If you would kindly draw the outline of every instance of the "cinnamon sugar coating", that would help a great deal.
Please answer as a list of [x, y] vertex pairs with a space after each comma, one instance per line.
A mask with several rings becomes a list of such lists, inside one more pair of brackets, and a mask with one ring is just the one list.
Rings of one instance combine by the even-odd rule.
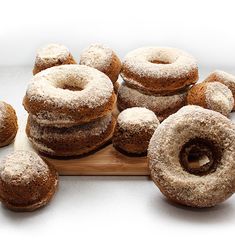
[[41, 71], [51, 67], [56, 66], [67, 64], [76, 64], [76, 62], [73, 57], [69, 50], [64, 46], [59, 44], [50, 44], [38, 49], [36, 56], [33, 72], [34, 75], [40, 72]]
[[135, 50], [127, 54], [124, 60], [122, 67], [121, 75], [127, 83], [129, 87], [135, 88], [139, 90], [144, 90], [149, 92], [156, 93], [166, 94], [179, 89], [183, 88], [188, 85], [194, 84], [198, 79], [198, 67], [196, 61], [192, 56], [185, 52], [178, 49], [166, 47], [143, 47]]
[[[224, 201], [234, 193], [235, 187], [235, 128], [232, 122], [220, 113], [197, 106], [190, 105], [184, 107], [174, 114], [165, 119], [156, 130], [151, 139], [148, 150], [148, 157], [150, 170], [152, 179], [166, 197], [178, 203], [194, 207], [211, 207]], [[190, 172], [186, 170], [182, 164], [180, 154], [185, 147], [188, 149], [195, 149], [197, 146], [197, 154], [195, 157], [195, 152], [188, 152], [188, 161], [195, 161], [196, 156], [202, 160], [199, 153], [203, 153], [203, 157], [208, 160], [205, 161], [214, 167], [212, 170], [204, 173], [204, 175]], [[221, 154], [210, 154], [216, 152]], [[201, 165], [197, 168], [201, 170]]]
[[11, 143], [14, 139], [16, 135], [18, 129], [17, 118], [16, 113], [12, 106], [4, 102], [0, 101], [0, 147], [6, 146], [7, 145]]
[[50, 201], [54, 194], [58, 183], [58, 175], [54, 168], [43, 161], [37, 154], [33, 152], [21, 151], [17, 151], [10, 154], [2, 160], [0, 167], [0, 198], [3, 204], [10, 209], [17, 211], [32, 211], [47, 204]]

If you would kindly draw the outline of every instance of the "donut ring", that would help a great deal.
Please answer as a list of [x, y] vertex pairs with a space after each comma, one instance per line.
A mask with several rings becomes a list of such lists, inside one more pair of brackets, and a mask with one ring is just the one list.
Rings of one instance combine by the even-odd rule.
[[126, 83], [122, 83], [124, 84], [121, 84], [118, 92], [117, 101], [117, 105], [119, 110], [121, 111], [131, 107], [144, 107], [148, 109], [153, 111], [157, 116], [160, 122], [161, 121], [162, 121], [170, 115], [174, 113], [186, 104], [187, 92], [188, 89], [179, 92], [175, 94], [163, 96], [159, 95], [148, 95], [127, 86]]
[[113, 88], [112, 82], [110, 80], [105, 74], [91, 67], [80, 65], [64, 65], [60, 66], [49, 68], [35, 75], [32, 79], [28, 87], [23, 103], [26, 110], [31, 114], [36, 115], [46, 111], [55, 115], [55, 117], [63, 116], [69, 116], [72, 120], [78, 124], [84, 123], [103, 116], [112, 111], [116, 98]]
[[49, 156], [60, 157], [66, 157], [77, 156], [85, 154], [99, 148], [110, 140], [113, 134], [114, 129], [115, 125], [115, 120], [110, 113], [102, 118], [96, 120], [82, 125], [78, 125], [70, 127], [61, 127], [61, 128], [50, 126], [43, 126], [39, 124], [30, 116], [29, 116], [26, 128], [26, 133], [30, 141], [35, 149], [41, 153], [45, 154]]
[[198, 67], [196, 61], [192, 56], [185, 52], [178, 49], [166, 47], [143, 47], [145, 48], [140, 48], [128, 53], [124, 60], [122, 68], [121, 75], [128, 85], [139, 90], [144, 90], [148, 92], [161, 93], [167, 93], [183, 88], [188, 85], [193, 84], [198, 80]]
[[208, 110], [198, 106], [185, 106], [176, 113], [167, 118], [156, 130], [150, 141], [148, 152], [149, 165], [152, 179], [166, 197], [175, 202], [185, 205], [195, 207], [210, 207], [222, 202], [228, 198], [234, 193], [235, 189], [235, 127], [231, 121], [219, 113], [214, 111]]

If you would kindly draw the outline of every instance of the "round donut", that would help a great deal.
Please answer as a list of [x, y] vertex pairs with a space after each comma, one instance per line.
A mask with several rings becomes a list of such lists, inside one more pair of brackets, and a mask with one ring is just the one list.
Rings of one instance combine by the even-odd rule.
[[175, 94], [162, 96], [160, 95], [148, 95], [141, 92], [132, 88], [128, 87], [126, 83], [123, 83], [120, 87], [118, 91], [117, 102], [118, 109], [121, 111], [131, 107], [144, 107], [154, 112], [157, 116], [160, 122], [161, 121], [162, 121], [170, 115], [174, 113], [186, 104], [187, 93], [188, 89], [185, 89]]
[[137, 107], [132, 107], [134, 108], [129, 108], [123, 111], [118, 115], [117, 122], [113, 137], [113, 146], [118, 150], [124, 153], [139, 155], [145, 155], [147, 152], [148, 145], [151, 137], [156, 129], [160, 123], [155, 114], [151, 111], [145, 108]]
[[50, 44], [38, 49], [36, 56], [33, 72], [34, 75], [41, 71], [51, 67], [60, 65], [69, 64], [76, 64], [76, 62], [70, 52], [65, 46], [58, 44]]
[[221, 114], [198, 106], [189, 106], [182, 107], [177, 113], [170, 116], [160, 124], [151, 138], [148, 150], [148, 157], [151, 176], [153, 180], [163, 194], [172, 201], [185, 205], [195, 207], [210, 207], [222, 202], [228, 198], [234, 193], [235, 189], [235, 128], [232, 122]]
[[16, 135], [18, 129], [17, 118], [15, 111], [12, 106], [4, 102], [0, 101], [0, 147], [6, 146], [7, 145], [11, 143], [14, 139]]
[[[49, 68], [35, 75], [28, 86], [26, 94], [23, 103], [26, 110], [31, 114], [47, 120], [49, 118], [43, 116], [45, 111], [50, 114], [51, 117], [60, 121], [60, 116], [63, 120], [67, 115], [71, 119], [72, 123], [76, 122], [78, 125], [106, 115], [112, 111], [116, 98], [111, 81], [105, 74], [91, 67], [80, 65], [63, 65]], [[51, 124], [55, 123], [52, 119]]]
[[57, 188], [58, 182], [58, 175], [56, 171], [52, 166], [45, 163], [37, 154], [33, 152], [21, 151], [16, 151], [10, 154], [2, 160], [0, 167], [0, 199], [3, 205], [10, 209], [14, 211], [32, 211], [41, 207], [47, 204], [52, 198]]
[[61, 156], [66, 157], [77, 156], [85, 154], [95, 150], [99, 148], [108, 142], [112, 137], [115, 125], [115, 121], [111, 114], [111, 113], [101, 118], [96, 120], [85, 124], [69, 127], [61, 127], [61, 128], [50, 126], [43, 126], [34, 121], [32, 117], [29, 116], [26, 128], [26, 133], [34, 148], [41, 153], [48, 155], [48, 156], [61, 157]]
[[[202, 82], [219, 82], [227, 86], [231, 91], [233, 95], [234, 101], [235, 99], [235, 76], [226, 72], [219, 70], [215, 70], [215, 71], [209, 74], [209, 76]], [[235, 104], [233, 107], [233, 110], [235, 110]]]
[[143, 47], [145, 48], [140, 48], [128, 53], [124, 60], [122, 67], [121, 75], [127, 83], [129, 87], [132, 87], [145, 92], [157, 93], [166, 94], [183, 88], [190, 84], [194, 84], [198, 79], [198, 67], [196, 61], [192, 56], [185, 52], [178, 49], [166, 47]]
[[97, 69], [106, 74], [114, 84], [117, 80], [121, 69], [121, 62], [120, 60], [114, 51], [108, 47], [105, 46], [100, 44], [92, 44], [81, 53], [80, 58], [80, 64], [82, 65], [86, 65]]
[[187, 98], [188, 104], [197, 105], [204, 107], [204, 108], [213, 110], [219, 112], [225, 116], [229, 116], [229, 114], [232, 110], [234, 105], [234, 101], [233, 96], [231, 91], [228, 87], [223, 84], [219, 82], [209, 82], [205, 83], [199, 83], [194, 86], [189, 90]]

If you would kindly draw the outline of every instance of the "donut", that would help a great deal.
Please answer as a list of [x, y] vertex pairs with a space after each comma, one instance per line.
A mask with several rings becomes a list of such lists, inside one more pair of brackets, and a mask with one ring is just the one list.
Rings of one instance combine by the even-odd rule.
[[157, 116], [159, 120], [160, 121], [162, 121], [166, 118], [171, 114], [175, 113], [175, 112], [186, 104], [187, 92], [188, 89], [185, 89], [175, 94], [162, 96], [163, 95], [148, 95], [127, 86], [126, 82], [125, 81], [120, 87], [118, 91], [117, 102], [117, 106], [120, 111], [124, 110], [131, 107], [144, 107], [148, 109], [153, 111]]
[[219, 112], [225, 116], [228, 116], [229, 114], [232, 110], [234, 105], [234, 101], [233, 96], [231, 91], [228, 87], [221, 83], [217, 82], [208, 82], [206, 83], [199, 83], [192, 87], [189, 91], [187, 96], [187, 100], [188, 104], [197, 105], [204, 107], [204, 108], [213, 110]]
[[33, 211], [47, 204], [53, 197], [57, 187], [58, 183], [58, 175], [54, 168], [50, 165], [46, 164], [37, 154], [33, 152], [23, 151], [15, 151], [4, 158], [1, 163], [0, 168], [0, 199], [3, 205], [10, 209], [14, 211]]
[[121, 75], [123, 79], [128, 85], [130, 87], [146, 92], [166, 94], [183, 88], [187, 86], [195, 83], [198, 79], [198, 67], [195, 59], [190, 55], [185, 52], [178, 49], [166, 47], [144, 47], [135, 50], [127, 54], [125, 58], [122, 66]]
[[118, 80], [112, 85], [114, 86], [114, 90], [115, 94], [117, 94], [121, 84]]
[[83, 50], [80, 56], [80, 64], [89, 66], [99, 70], [107, 75], [114, 84], [117, 80], [121, 69], [121, 62], [120, 60], [114, 51], [108, 47], [104, 46], [100, 44], [93, 44], [84, 50]]
[[138, 155], [145, 155], [147, 152], [148, 145], [151, 137], [156, 129], [160, 123], [155, 114], [151, 111], [145, 108], [137, 107], [132, 107], [134, 108], [129, 108], [123, 111], [118, 115], [117, 122], [114, 133], [113, 138], [113, 146], [119, 151], [123, 153]]
[[58, 44], [50, 44], [48, 45], [43, 47], [39, 49], [38, 50], [36, 56], [33, 72], [34, 75], [41, 71], [51, 67], [56, 66], [67, 64], [76, 64], [76, 62], [70, 52], [65, 46]]
[[26, 133], [30, 141], [35, 149], [39, 152], [44, 154], [48, 156], [59, 157], [70, 157], [82, 155], [88, 153], [97, 149], [106, 144], [112, 137], [115, 125], [115, 121], [110, 112], [110, 114], [96, 120], [85, 124], [69, 127], [63, 127], [43, 126], [34, 121], [32, 117], [29, 116], [26, 128]]
[[[227, 86], [231, 91], [233, 95], [233, 96], [235, 100], [235, 76], [226, 72], [219, 70], [215, 70], [215, 71], [209, 74], [209, 76], [202, 82], [219, 82]], [[235, 104], [233, 107], [233, 110], [235, 110]]]
[[[72, 121], [72, 123], [82, 124], [106, 115], [112, 111], [116, 98], [111, 81], [105, 74], [93, 68], [82, 65], [62, 65], [47, 69], [35, 75], [28, 86], [23, 102], [25, 109], [31, 114], [37, 116], [42, 120], [45, 119], [47, 122], [52, 124], [57, 123], [67, 117]], [[52, 121], [48, 122], [48, 113]]]
[[176, 113], [170, 116], [159, 125], [151, 138], [148, 150], [148, 159], [151, 176], [153, 180], [163, 194], [170, 200], [180, 204], [199, 208], [215, 206], [228, 198], [234, 193], [235, 187], [235, 129], [232, 122], [220, 113], [197, 106], [190, 105], [182, 108]]
[[0, 101], [0, 147], [6, 146], [7, 145], [11, 143], [14, 139], [16, 135], [18, 129], [17, 118], [15, 111], [12, 106], [4, 102]]

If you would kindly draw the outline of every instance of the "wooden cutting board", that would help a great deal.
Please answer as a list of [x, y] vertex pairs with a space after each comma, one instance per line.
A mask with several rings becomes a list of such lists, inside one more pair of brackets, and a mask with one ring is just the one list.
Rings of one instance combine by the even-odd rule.
[[[60, 175], [149, 175], [149, 171], [147, 165], [147, 157], [131, 157], [124, 155], [113, 148], [111, 144], [94, 153], [80, 158], [70, 159], [54, 159], [42, 156], [41, 157], [55, 166], [58, 171]], [[15, 150], [24, 150], [35, 151], [32, 146], [27, 137], [25, 133], [25, 121], [20, 126], [15, 140], [14, 147]]]

